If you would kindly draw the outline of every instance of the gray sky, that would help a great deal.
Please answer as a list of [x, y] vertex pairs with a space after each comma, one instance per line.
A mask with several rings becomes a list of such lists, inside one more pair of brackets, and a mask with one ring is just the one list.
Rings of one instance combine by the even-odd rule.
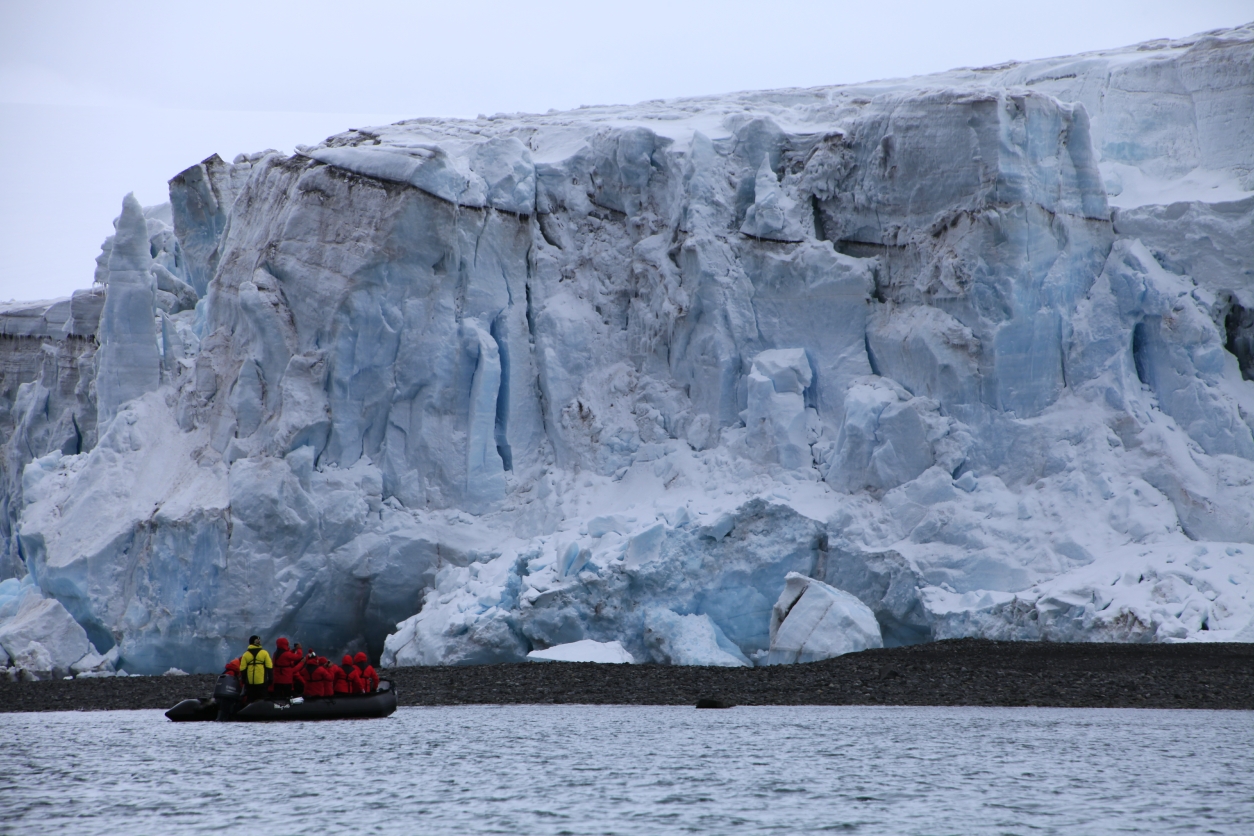
[[0, 300], [57, 297], [90, 284], [94, 258], [127, 190], [146, 204], [163, 202], [166, 179], [215, 151], [230, 160], [236, 153], [311, 143], [352, 126], [410, 117], [546, 110], [753, 89], [846, 83], [1087, 51], [1235, 25], [1254, 19], [1254, 0], [1053, 0], [1049, 3], [981, 0], [879, 2], [640, 0], [619, 4], [581, 2], [321, 2], [88, 2], [0, 0]]

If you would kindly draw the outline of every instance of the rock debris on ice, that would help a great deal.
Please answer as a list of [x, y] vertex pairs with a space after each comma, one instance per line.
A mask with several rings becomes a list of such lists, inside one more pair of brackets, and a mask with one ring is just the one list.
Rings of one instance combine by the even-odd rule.
[[478, 120], [421, 119], [345, 132], [289, 157], [273, 152], [203, 160], [170, 180], [170, 204], [144, 209], [129, 196], [97, 263], [94, 286], [65, 300], [0, 306], [0, 578], [0, 642], [10, 676], [216, 670], [253, 634], [293, 636], [325, 652], [366, 650], [387, 665], [508, 662], [572, 653], [675, 664], [744, 665], [804, 661], [870, 647], [961, 636], [1068, 641], [1249, 640], [1254, 616], [1254, 26], [1119, 50], [854, 86], [764, 92]]

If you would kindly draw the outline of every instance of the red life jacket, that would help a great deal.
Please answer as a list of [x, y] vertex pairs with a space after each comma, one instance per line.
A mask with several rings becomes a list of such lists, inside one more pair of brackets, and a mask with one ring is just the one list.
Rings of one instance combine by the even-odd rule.
[[302, 664], [294, 668], [292, 677], [295, 693], [302, 695], [308, 693], [309, 681], [306, 667], [302, 659]]
[[372, 665], [367, 665], [362, 673], [362, 677], [365, 684], [365, 689], [368, 694], [377, 691], [380, 679]]
[[293, 650], [283, 650], [274, 661], [274, 668], [273, 679], [275, 685], [291, 685], [295, 671], [300, 664], [303, 656]]
[[365, 693], [365, 682], [359, 669], [354, 665], [348, 668], [346, 675], [350, 693], [355, 694], [361, 694]]
[[334, 674], [326, 664], [319, 663], [313, 670], [312, 674], [311, 687], [314, 689], [311, 695], [317, 697], [328, 697], [332, 696]]
[[333, 694], [335, 695], [352, 693], [350, 685], [345, 671], [337, 665], [332, 664], [330, 667], [333, 678]]

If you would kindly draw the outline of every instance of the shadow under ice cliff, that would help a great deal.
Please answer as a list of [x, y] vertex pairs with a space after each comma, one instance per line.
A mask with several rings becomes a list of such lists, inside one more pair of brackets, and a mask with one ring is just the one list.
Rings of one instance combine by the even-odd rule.
[[0, 312], [0, 578], [0, 662], [31, 671], [216, 670], [254, 633], [292, 635], [323, 652], [365, 649], [388, 665], [508, 662], [561, 643], [618, 641], [639, 662], [746, 665], [817, 659], [858, 648], [963, 636], [1070, 641], [1254, 640], [1254, 93], [1254, 26], [1115, 51], [886, 82], [465, 120], [417, 120], [349, 131], [294, 153], [206, 159], [170, 180], [170, 204], [144, 209], [128, 196], [90, 288], [52, 303], [7, 304]]

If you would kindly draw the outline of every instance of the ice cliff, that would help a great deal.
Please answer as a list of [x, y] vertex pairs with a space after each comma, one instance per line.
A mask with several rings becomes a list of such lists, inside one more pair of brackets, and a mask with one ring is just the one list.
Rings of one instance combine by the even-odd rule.
[[463, 120], [417, 120], [343, 133], [288, 157], [273, 152], [201, 162], [170, 180], [170, 204], [144, 209], [129, 197], [98, 262], [95, 286], [68, 299], [0, 310], [1, 572], [65, 606], [95, 647], [132, 671], [211, 670], [238, 653], [249, 633], [293, 635], [322, 652], [365, 649], [388, 665], [509, 662], [561, 644], [614, 642], [635, 661], [739, 665], [802, 661], [862, 647], [963, 636], [1074, 641], [1254, 640], [1254, 26], [1113, 51], [876, 83]]

